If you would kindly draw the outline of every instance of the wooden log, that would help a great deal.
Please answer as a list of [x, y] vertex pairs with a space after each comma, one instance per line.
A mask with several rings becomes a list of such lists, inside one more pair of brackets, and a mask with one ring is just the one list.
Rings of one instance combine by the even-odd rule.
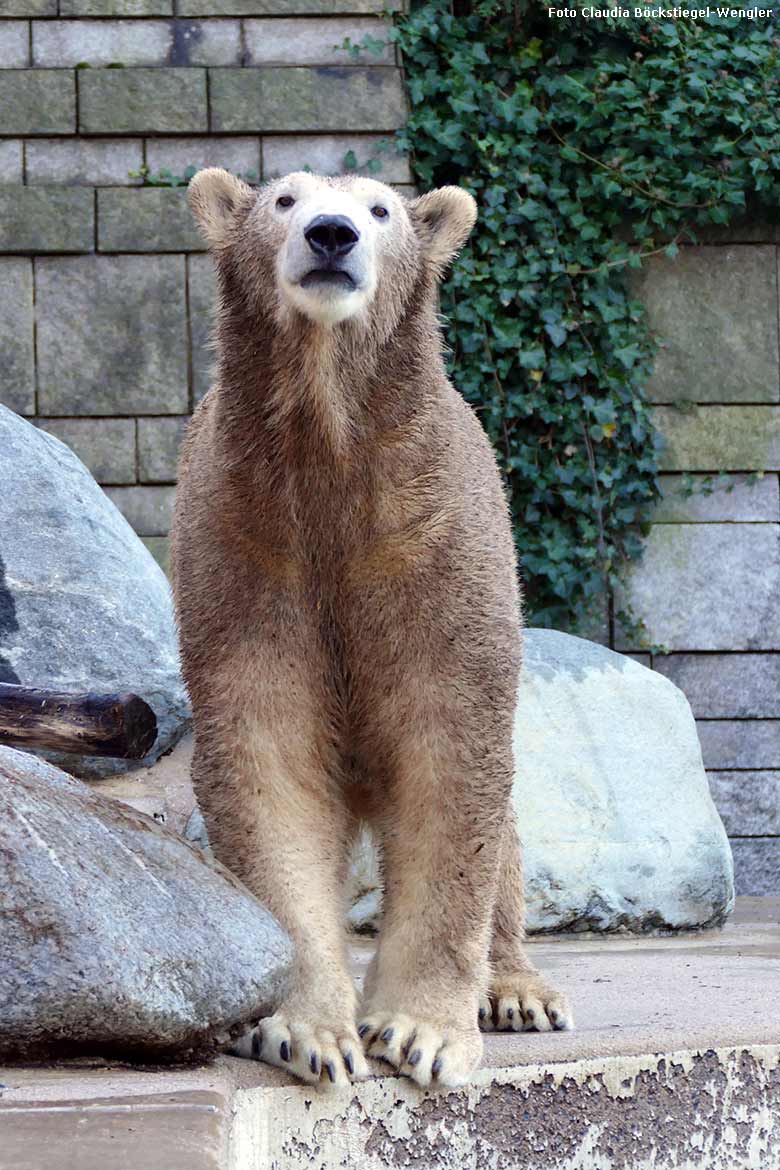
[[157, 722], [154, 712], [144, 700], [132, 693], [108, 694], [85, 693], [71, 694], [0, 683], [0, 744], [30, 749], [45, 748], [63, 752], [128, 759], [141, 759], [150, 751], [157, 737]]

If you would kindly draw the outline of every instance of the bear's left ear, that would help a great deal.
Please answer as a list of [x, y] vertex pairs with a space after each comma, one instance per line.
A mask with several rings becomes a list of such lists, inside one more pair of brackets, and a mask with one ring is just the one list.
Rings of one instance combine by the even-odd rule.
[[477, 219], [477, 204], [473, 197], [460, 187], [446, 186], [429, 192], [412, 201], [409, 206], [409, 213], [425, 254], [439, 272], [451, 261], [466, 241]]
[[251, 203], [255, 195], [251, 187], [222, 168], [213, 167], [199, 171], [192, 179], [188, 188], [188, 201], [201, 232], [211, 247], [218, 246], [224, 242], [227, 231], [241, 207]]

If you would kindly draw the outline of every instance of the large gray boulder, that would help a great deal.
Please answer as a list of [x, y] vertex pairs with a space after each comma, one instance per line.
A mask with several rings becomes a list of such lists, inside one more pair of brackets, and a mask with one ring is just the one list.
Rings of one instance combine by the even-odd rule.
[[229, 1032], [271, 1011], [284, 988], [291, 957], [291, 944], [269, 912], [224, 868], [150, 818], [108, 798], [98, 796], [85, 785], [37, 758], [0, 746], [0, 1059], [54, 1058], [80, 1053], [151, 1059], [192, 1059], [207, 1056], [227, 1041]]
[[[158, 721], [158, 738], [147, 764], [173, 745], [188, 725], [189, 709], [180, 673], [171, 595], [167, 580], [155, 560], [79, 459], [61, 442], [0, 405], [0, 681], [64, 691], [135, 691], [153, 707]], [[64, 766], [82, 776], [100, 776], [138, 766], [137, 762], [100, 760], [70, 755]]]
[[[679, 930], [720, 924], [733, 906], [733, 869], [728, 839], [710, 795], [693, 716], [684, 694], [666, 678], [632, 659], [585, 640], [554, 631], [531, 629], [525, 633], [525, 662], [515, 722], [516, 767], [513, 804], [524, 845], [528, 930], [534, 932], [561, 930], [625, 931]], [[356, 931], [376, 926], [380, 909], [379, 871], [372, 844], [362, 837], [352, 859], [349, 921]]]
[[515, 730], [516, 775], [513, 798], [525, 852], [529, 926], [532, 930], [639, 930], [696, 928], [720, 923], [733, 907], [733, 868], [727, 836], [711, 798], [694, 721], [686, 696], [666, 678], [632, 659], [590, 642], [554, 631], [528, 630], [525, 642], [525, 671], [520, 691]]

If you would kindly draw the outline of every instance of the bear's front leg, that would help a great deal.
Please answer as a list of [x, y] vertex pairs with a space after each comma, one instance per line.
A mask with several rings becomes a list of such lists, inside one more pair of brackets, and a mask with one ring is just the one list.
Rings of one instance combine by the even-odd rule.
[[442, 694], [439, 710], [415, 710], [414, 719], [386, 756], [393, 761], [392, 774], [382, 797], [385, 807], [377, 827], [383, 849], [385, 878], [385, 907], [377, 955], [368, 974], [359, 1031], [369, 1055], [382, 1059], [423, 1086], [433, 1083], [451, 1087], [465, 1083], [479, 1064], [483, 1047], [477, 1019], [481, 991], [487, 986], [490, 928], [499, 867], [501, 830], [512, 773], [511, 742], [487, 743], [473, 711], [454, 710]]
[[537, 1031], [568, 1030], [574, 1027], [572, 1011], [566, 995], [554, 988], [531, 964], [524, 946], [524, 893], [522, 853], [511, 805], [502, 836], [499, 882], [493, 916], [490, 956], [490, 984], [486, 995], [481, 999], [479, 1012], [480, 1028], [484, 1031]]
[[234, 667], [215, 677], [211, 690], [220, 702], [196, 711], [197, 743], [192, 775], [215, 855], [239, 877], [287, 930], [296, 950], [291, 982], [275, 1014], [261, 1021], [234, 1049], [237, 1055], [251, 1056], [281, 1068], [308, 1082], [344, 1084], [369, 1072], [356, 1029], [357, 996], [347, 963], [343, 905], [343, 890], [351, 822], [335, 776], [327, 732], [327, 713], [308, 690], [303, 672], [295, 669], [295, 659], [279, 661], [275, 676], [270, 653], [261, 663]]

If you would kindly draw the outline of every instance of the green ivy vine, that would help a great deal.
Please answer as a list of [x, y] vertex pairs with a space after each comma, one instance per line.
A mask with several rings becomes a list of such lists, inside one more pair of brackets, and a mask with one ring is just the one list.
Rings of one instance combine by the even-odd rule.
[[402, 47], [411, 111], [399, 144], [409, 151], [420, 189], [455, 182], [472, 191], [481, 206], [478, 228], [442, 290], [455, 383], [477, 410], [495, 445], [506, 480], [525, 582], [529, 617], [536, 624], [586, 631], [601, 622], [627, 564], [639, 556], [655, 498], [662, 441], [655, 432], [644, 391], [655, 351], [640, 305], [631, 294], [630, 271], [660, 252], [674, 258], [681, 244], [696, 242], [702, 229], [744, 216], [755, 198], [771, 209], [780, 206], [780, 17], [776, 8], [770, 21], [713, 17], [703, 20], [551, 20], [545, 8], [492, 0], [415, 0], [390, 34]]

